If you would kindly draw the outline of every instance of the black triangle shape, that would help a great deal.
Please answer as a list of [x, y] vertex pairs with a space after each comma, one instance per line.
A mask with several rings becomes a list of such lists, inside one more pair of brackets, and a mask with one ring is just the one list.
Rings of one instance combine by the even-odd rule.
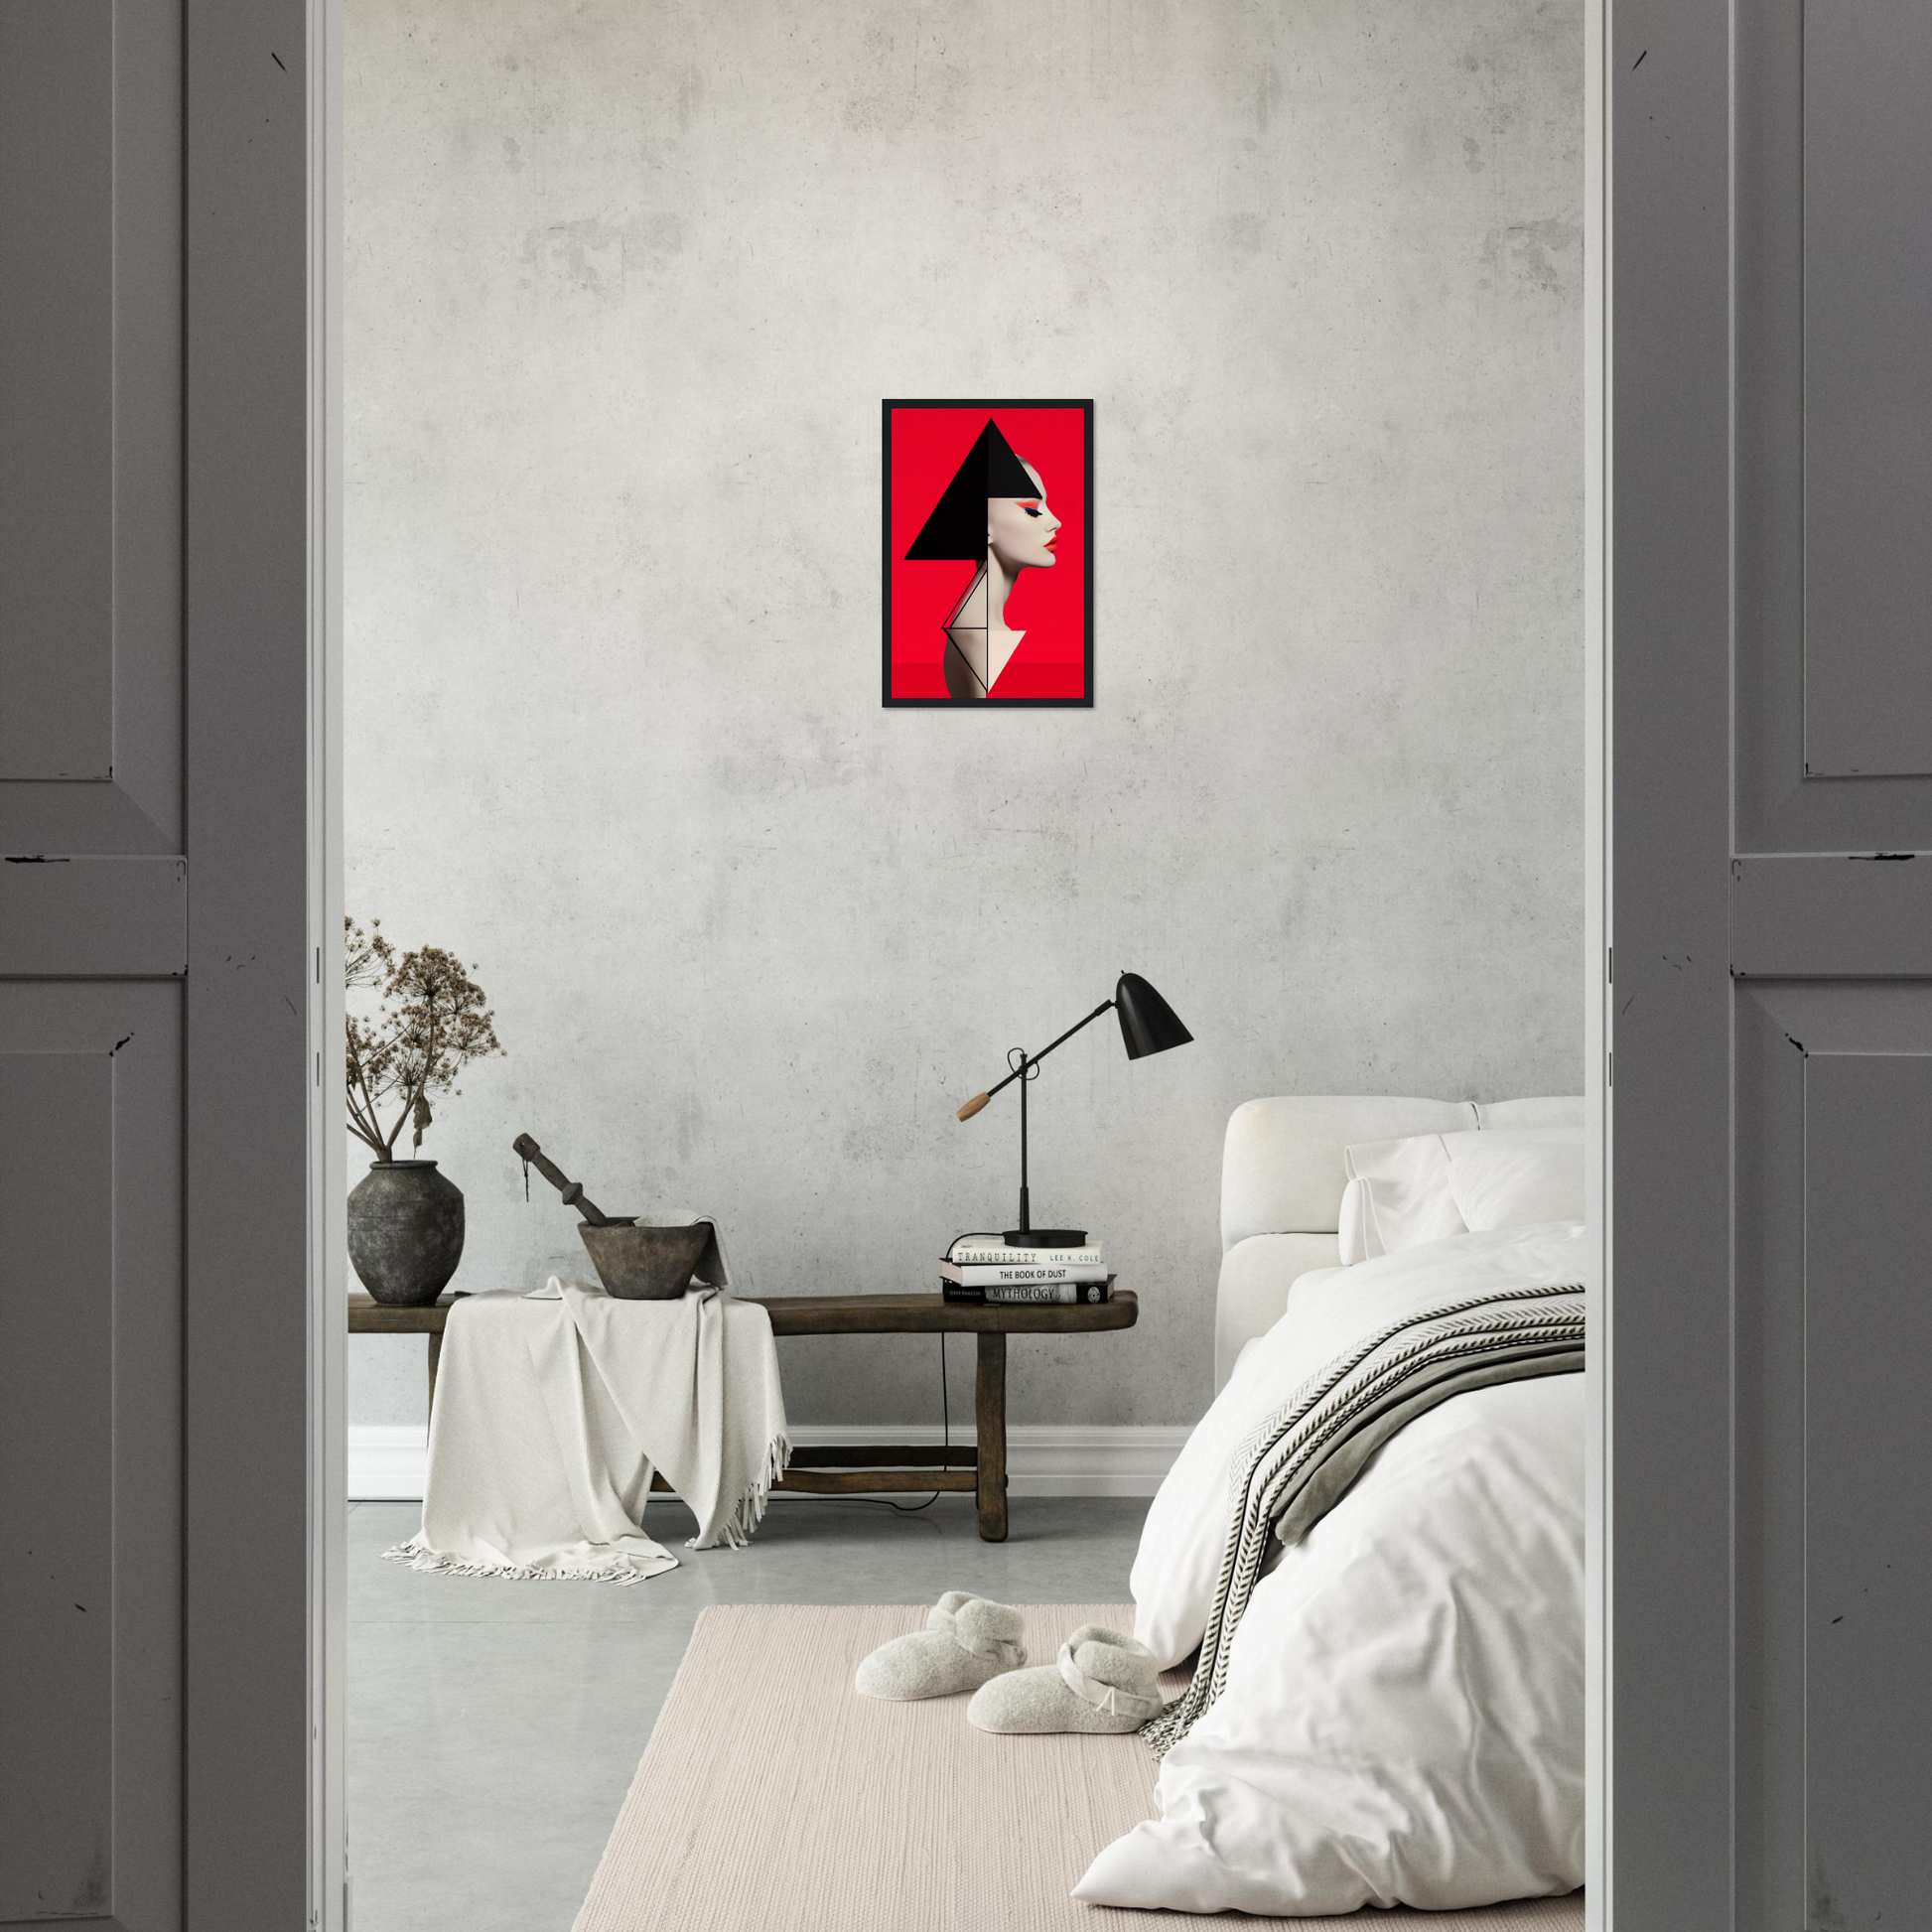
[[906, 561], [960, 560], [981, 561], [986, 553], [986, 499], [993, 496], [1034, 497], [1038, 489], [993, 420], [989, 420], [905, 554]]

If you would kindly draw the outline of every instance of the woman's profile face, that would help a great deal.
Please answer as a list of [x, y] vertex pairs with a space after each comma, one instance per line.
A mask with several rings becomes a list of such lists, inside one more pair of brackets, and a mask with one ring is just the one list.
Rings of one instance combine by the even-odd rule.
[[1052, 543], [1062, 524], [1047, 507], [1044, 487], [1036, 469], [1023, 461], [1023, 466], [1039, 490], [1035, 497], [988, 497], [989, 549], [1010, 574], [1026, 567], [1052, 566], [1056, 561]]

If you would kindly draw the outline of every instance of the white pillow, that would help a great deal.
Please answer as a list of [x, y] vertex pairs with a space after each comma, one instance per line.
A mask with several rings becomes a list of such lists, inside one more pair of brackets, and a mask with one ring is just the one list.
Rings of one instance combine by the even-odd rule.
[[1340, 1263], [1343, 1268], [1354, 1266], [1380, 1253], [1379, 1244], [1372, 1246], [1373, 1236], [1368, 1200], [1369, 1182], [1360, 1178], [1350, 1178], [1344, 1189], [1338, 1215], [1338, 1243]]
[[[1355, 1203], [1343, 1202], [1355, 1224], [1355, 1260], [1371, 1259], [1468, 1231], [1454, 1203], [1446, 1141], [1440, 1133], [1351, 1146], [1345, 1150], [1346, 1170], [1355, 1188]], [[1345, 1262], [1351, 1255], [1347, 1238], [1340, 1243]]]
[[1338, 1245], [1343, 1267], [1467, 1232], [1486, 1231], [1585, 1218], [1582, 1127], [1496, 1129], [1416, 1136], [1346, 1148], [1347, 1183], [1338, 1213]]
[[1586, 1218], [1582, 1127], [1477, 1131], [1444, 1135], [1450, 1193], [1459, 1216], [1469, 1231], [1485, 1231]]

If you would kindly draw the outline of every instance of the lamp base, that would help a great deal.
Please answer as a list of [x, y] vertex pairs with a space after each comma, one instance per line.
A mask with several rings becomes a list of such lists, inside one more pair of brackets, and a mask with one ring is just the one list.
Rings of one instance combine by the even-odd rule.
[[1025, 1230], [1013, 1229], [1004, 1230], [1002, 1239], [1010, 1246], [1033, 1247], [1078, 1247], [1086, 1245], [1087, 1230], [1060, 1228], [1034, 1228]]

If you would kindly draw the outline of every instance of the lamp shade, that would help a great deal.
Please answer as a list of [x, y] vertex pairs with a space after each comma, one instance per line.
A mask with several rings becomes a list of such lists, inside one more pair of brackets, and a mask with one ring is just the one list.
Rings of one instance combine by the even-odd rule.
[[1120, 975], [1114, 995], [1125, 1050], [1132, 1060], [1192, 1041], [1191, 1035], [1162, 996], [1145, 978], [1125, 971]]

